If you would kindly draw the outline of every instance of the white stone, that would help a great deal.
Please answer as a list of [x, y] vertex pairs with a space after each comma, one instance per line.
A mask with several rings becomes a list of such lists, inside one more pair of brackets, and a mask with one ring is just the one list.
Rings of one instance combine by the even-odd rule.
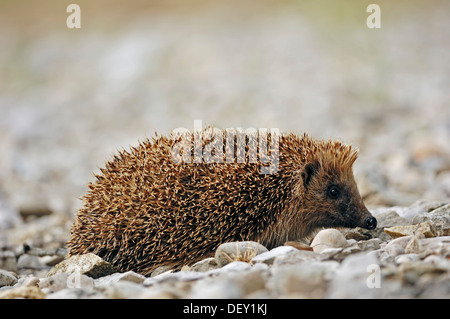
[[260, 263], [264, 263], [269, 265], [272, 264], [276, 257], [287, 254], [289, 252], [293, 251], [297, 251], [297, 249], [291, 246], [281, 246], [274, 248], [271, 250], [260, 254], [252, 258], [250, 262], [253, 264]]
[[213, 257], [209, 257], [211, 258], [206, 258], [197, 262], [190, 267], [190, 270], [193, 271], [202, 272], [206, 272], [210, 270], [219, 268], [215, 258]]
[[254, 257], [260, 254], [268, 251], [266, 247], [256, 242], [250, 241], [244, 241], [240, 242], [230, 242], [221, 244], [216, 250], [215, 255], [215, 259], [218, 265], [221, 267], [229, 263], [236, 261], [243, 261], [248, 262]]
[[47, 294], [46, 299], [88, 299], [86, 298], [93, 299], [99, 299], [106, 298], [99, 292], [93, 292], [90, 290], [88, 290], [80, 288], [66, 288], [56, 292]]
[[206, 276], [207, 276], [207, 272], [187, 271], [181, 271], [179, 272], [166, 272], [159, 275], [153, 277], [147, 278], [143, 281], [144, 286], [149, 286], [158, 283], [168, 282], [185, 281], [192, 281], [200, 279]]
[[249, 270], [251, 267], [251, 265], [249, 263], [240, 261], [234, 261], [220, 268], [211, 270], [212, 271], [207, 272], [207, 274], [215, 274], [227, 272], [232, 272]]
[[101, 287], [120, 281], [130, 281], [136, 283], [143, 283], [146, 278], [145, 277], [145, 276], [139, 274], [133, 271], [126, 271], [128, 272], [120, 273], [116, 273], [106, 276], [101, 277], [97, 279], [95, 279], [95, 286]]
[[111, 265], [96, 255], [88, 252], [88, 254], [72, 256], [58, 264], [53, 268], [49, 271], [48, 276], [63, 272], [70, 274], [75, 273], [79, 273], [95, 278], [93, 279], [108, 275], [113, 273], [114, 271]]
[[392, 240], [386, 245], [384, 249], [387, 251], [389, 250], [391, 246], [396, 245], [400, 246], [401, 248], [405, 249], [412, 236], [404, 236]]
[[11, 286], [15, 285], [18, 281], [16, 277], [14, 275], [7, 271], [2, 269], [0, 269], [0, 287], [7, 286]]
[[286, 296], [296, 296], [302, 298], [322, 298], [325, 293], [327, 282], [332, 278], [334, 273], [340, 264], [335, 261], [326, 261], [322, 262], [311, 260], [295, 264], [282, 265], [272, 268], [272, 275], [269, 279], [267, 285], [275, 294], [277, 296], [285, 297]]
[[404, 254], [400, 255], [395, 258], [395, 262], [398, 264], [399, 264], [416, 261], [420, 259], [419, 258], [417, 254]]
[[390, 256], [395, 257], [399, 255], [401, 255], [405, 253], [405, 249], [399, 244], [394, 243], [394, 244], [386, 246], [385, 249], [385, 250]]
[[68, 288], [82, 288], [89, 291], [92, 291], [94, 286], [94, 279], [88, 276], [78, 273], [71, 273], [73, 274], [65, 273], [58, 273], [47, 278], [40, 279], [39, 284], [39, 288], [51, 292], [56, 292]]
[[379, 283], [382, 285], [381, 281], [382, 279], [378, 261], [375, 254], [362, 252], [362, 253], [353, 254], [345, 258], [336, 271], [329, 285], [326, 297], [329, 298], [376, 298], [379, 293], [379, 289], [374, 289], [373, 284]]
[[13, 251], [1, 251], [0, 249], [0, 269], [6, 270], [9, 271], [17, 272], [18, 268], [17, 269], [17, 264], [16, 257]]
[[224, 276], [225, 277], [219, 277], [205, 278], [205, 280], [201, 280], [194, 283], [192, 286], [190, 293], [186, 298], [199, 299], [237, 299], [243, 297], [243, 290], [237, 285], [232, 282], [229, 278]]
[[56, 274], [51, 276], [47, 278], [41, 278], [38, 285], [41, 290], [45, 289], [50, 292], [54, 292], [67, 288], [67, 283], [69, 275], [66, 273], [58, 273]]
[[103, 293], [107, 298], [116, 299], [125, 299], [136, 298], [146, 290], [142, 285], [129, 281], [119, 281], [113, 283], [105, 288]]
[[326, 249], [331, 248], [343, 248], [348, 246], [348, 243], [343, 234], [339, 231], [335, 229], [324, 229], [319, 232], [312, 241], [311, 246], [316, 253], [320, 253]]

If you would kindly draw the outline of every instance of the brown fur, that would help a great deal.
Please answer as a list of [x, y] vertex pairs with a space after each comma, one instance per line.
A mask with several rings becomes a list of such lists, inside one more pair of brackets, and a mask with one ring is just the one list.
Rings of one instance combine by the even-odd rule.
[[[189, 264], [211, 255], [222, 242], [248, 240], [257, 241], [270, 248], [288, 241], [302, 239], [319, 227], [347, 227], [364, 226], [364, 219], [370, 215], [362, 201], [353, 178], [352, 165], [357, 157], [357, 151], [339, 142], [314, 140], [306, 135], [300, 136], [292, 134], [281, 134], [279, 142], [279, 168], [275, 174], [259, 174], [260, 164], [239, 163], [185, 164], [174, 164], [171, 158], [171, 151], [177, 139], [163, 136], [144, 141], [130, 151], [122, 151], [102, 169], [95, 182], [89, 185], [90, 191], [83, 197], [84, 203], [72, 228], [71, 238], [68, 244], [70, 255], [92, 252], [107, 260], [120, 271], [134, 270], [146, 275], [159, 265], [179, 266]], [[342, 192], [339, 200], [327, 198], [327, 190], [331, 184], [339, 186]]]

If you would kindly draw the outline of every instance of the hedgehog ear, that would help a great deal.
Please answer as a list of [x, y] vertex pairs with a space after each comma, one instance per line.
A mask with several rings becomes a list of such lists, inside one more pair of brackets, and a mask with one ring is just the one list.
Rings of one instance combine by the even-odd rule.
[[313, 162], [305, 165], [304, 170], [301, 175], [303, 180], [303, 182], [305, 189], [308, 188], [309, 185], [312, 179], [318, 172], [320, 168], [320, 166], [319, 162]]

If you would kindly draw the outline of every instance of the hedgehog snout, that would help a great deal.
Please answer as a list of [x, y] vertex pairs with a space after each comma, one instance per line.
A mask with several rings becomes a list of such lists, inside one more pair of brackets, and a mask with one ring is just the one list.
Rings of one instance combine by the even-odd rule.
[[377, 225], [377, 221], [375, 217], [371, 216], [370, 216], [366, 218], [364, 222], [364, 226], [365, 228], [370, 230], [375, 229]]

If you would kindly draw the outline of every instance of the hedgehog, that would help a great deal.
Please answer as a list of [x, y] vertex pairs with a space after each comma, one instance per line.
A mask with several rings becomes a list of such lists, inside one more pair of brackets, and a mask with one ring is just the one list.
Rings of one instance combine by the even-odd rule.
[[[177, 269], [213, 255], [217, 247], [224, 242], [243, 241], [256, 241], [270, 249], [290, 241], [301, 241], [321, 228], [358, 228], [375, 229], [377, 221], [366, 208], [360, 195], [353, 175], [352, 166], [358, 156], [358, 150], [340, 141], [313, 139], [307, 134], [298, 135], [294, 133], [266, 134], [267, 141], [277, 142], [276, 149], [270, 149], [266, 156], [266, 161], [251, 161], [263, 143], [254, 148], [251, 142], [263, 135], [253, 131], [240, 140], [238, 134], [216, 139], [218, 146], [211, 154], [223, 161], [208, 161], [195, 158], [199, 145], [201, 155], [212, 144], [211, 129], [202, 130], [203, 138], [200, 144], [195, 142], [195, 133], [159, 135], [139, 141], [138, 145], [118, 152], [95, 177], [95, 181], [88, 184], [89, 190], [82, 198], [84, 204], [79, 210], [68, 242], [69, 256], [89, 253], [93, 253], [112, 264], [115, 269], [122, 272], [131, 270], [147, 276], [158, 266], [168, 266]], [[277, 155], [277, 168], [270, 173], [261, 173], [261, 168], [267, 166], [268, 155]], [[243, 159], [231, 161], [227, 152], [231, 150], [238, 154], [238, 141], [244, 141]], [[188, 145], [183, 149], [184, 161], [178, 161], [173, 150], [181, 145]]]

